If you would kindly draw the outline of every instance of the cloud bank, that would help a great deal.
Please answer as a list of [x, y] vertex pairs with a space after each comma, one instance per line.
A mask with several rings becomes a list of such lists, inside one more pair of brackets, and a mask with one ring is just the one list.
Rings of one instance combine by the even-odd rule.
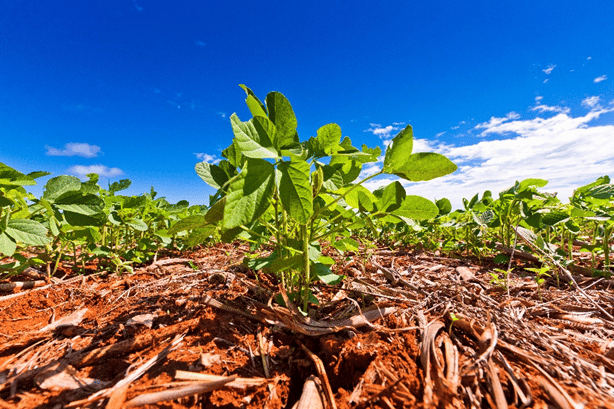
[[[565, 202], [574, 189], [614, 170], [614, 146], [611, 142], [614, 131], [614, 125], [591, 125], [592, 121], [614, 111], [611, 104], [607, 110], [601, 107], [599, 97], [588, 97], [583, 102], [583, 106], [591, 110], [584, 115], [573, 117], [568, 108], [540, 106], [531, 109], [541, 115], [532, 119], [521, 119], [519, 114], [511, 112], [504, 117], [492, 117], [489, 121], [476, 125], [474, 129], [486, 140], [471, 145], [461, 146], [422, 139], [415, 139], [413, 152], [428, 151], [442, 153], [459, 166], [457, 171], [442, 178], [420, 183], [402, 182], [409, 194], [421, 195], [430, 199], [450, 198], [455, 208], [462, 208], [462, 198], [469, 198], [490, 189], [497, 198], [497, 193], [513, 185], [515, 181], [530, 178], [542, 178], [550, 182], [543, 190], [558, 193], [558, 197]], [[367, 182], [366, 186], [371, 189], [386, 185], [397, 179], [392, 176]], [[382, 168], [380, 163], [371, 165], [369, 169], [371, 174]], [[545, 114], [555, 114], [550, 117], [541, 117]]]

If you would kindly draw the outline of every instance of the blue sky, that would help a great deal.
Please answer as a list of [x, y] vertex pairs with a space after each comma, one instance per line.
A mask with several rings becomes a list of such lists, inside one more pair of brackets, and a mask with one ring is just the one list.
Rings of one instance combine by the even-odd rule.
[[[565, 198], [577, 186], [605, 174], [614, 175], [614, 1], [431, 1], [427, 2], [330, 0], [326, 2], [280, 1], [201, 1], [93, 0], [79, 2], [59, 1], [7, 1], [0, 16], [0, 161], [23, 172], [46, 169], [55, 175], [100, 172], [103, 183], [128, 178], [134, 183], [127, 194], [147, 193], [151, 185], [172, 203], [185, 198], [193, 204], [207, 204], [209, 194], [215, 193], [194, 173], [194, 165], [202, 159], [215, 161], [232, 138], [229, 116], [235, 111], [243, 120], [250, 118], [239, 83], [249, 85], [262, 100], [269, 91], [280, 91], [290, 100], [297, 116], [301, 141], [312, 136], [321, 125], [336, 121], [356, 145], [383, 146], [407, 123], [414, 126], [415, 150], [445, 152], [460, 168], [454, 174], [427, 183], [407, 184], [408, 192], [432, 199], [448, 197], [459, 207], [462, 198], [489, 189], [496, 193], [519, 179], [538, 177], [551, 180], [547, 188]], [[363, 170], [365, 176], [382, 164], [375, 164]], [[387, 182], [375, 180], [370, 187]]]

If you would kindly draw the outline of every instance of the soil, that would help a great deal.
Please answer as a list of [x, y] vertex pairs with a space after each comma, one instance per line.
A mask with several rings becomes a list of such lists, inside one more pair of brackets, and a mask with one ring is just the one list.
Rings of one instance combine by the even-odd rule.
[[[319, 302], [305, 318], [289, 303], [287, 308], [279, 306], [280, 287], [276, 276], [249, 270], [240, 265], [249, 248], [238, 244], [222, 244], [183, 254], [167, 255], [127, 276], [100, 271], [54, 283], [29, 269], [28, 275], [12, 277], [12, 281], [47, 280], [48, 285], [0, 296], [0, 408], [128, 407], [135, 406], [171, 408], [292, 408], [300, 399], [302, 407], [374, 408], [600, 408], [614, 407], [614, 298], [611, 280], [573, 276], [582, 292], [562, 276], [552, 278], [539, 288], [524, 262], [517, 261], [509, 280], [492, 281], [493, 263], [459, 256], [443, 256], [414, 249], [395, 250], [377, 249], [355, 254], [327, 254], [336, 259], [335, 272], [348, 277], [339, 286], [316, 285], [313, 290]], [[307, 400], [308, 385], [315, 385], [315, 398]], [[161, 397], [158, 392], [174, 393]]]

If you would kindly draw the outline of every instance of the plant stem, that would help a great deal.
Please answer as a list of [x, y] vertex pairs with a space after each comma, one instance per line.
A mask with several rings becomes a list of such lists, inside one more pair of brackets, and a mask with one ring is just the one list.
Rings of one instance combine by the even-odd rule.
[[306, 224], [301, 224], [301, 233], [303, 241], [302, 245], [303, 255], [303, 280], [304, 278], [303, 288], [304, 292], [303, 297], [303, 311], [306, 312], [308, 311], [309, 294], [310, 290], [309, 286], [310, 282], [310, 268], [309, 251], [308, 253], [309, 245], [309, 233]]

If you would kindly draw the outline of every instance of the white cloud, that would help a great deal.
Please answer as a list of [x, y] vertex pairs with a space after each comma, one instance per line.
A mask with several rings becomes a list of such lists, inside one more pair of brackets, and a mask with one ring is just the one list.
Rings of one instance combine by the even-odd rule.
[[393, 125], [396, 126], [401, 126], [406, 124], [406, 122], [393, 122]]
[[215, 155], [211, 155], [206, 153], [195, 153], [196, 157], [200, 160], [208, 163], [215, 164], [219, 163], [222, 160]]
[[538, 103], [543, 99], [543, 96], [536, 96], [535, 98], [535, 102]]
[[[530, 178], [548, 179], [549, 183], [542, 191], [557, 192], [560, 199], [566, 201], [576, 188], [606, 174], [611, 174], [614, 167], [614, 144], [609, 143], [614, 132], [614, 125], [590, 125], [592, 121], [607, 113], [614, 113], [614, 105], [606, 109], [596, 108], [582, 116], [574, 117], [565, 110], [550, 118], [520, 119], [519, 114], [511, 113], [504, 118], [494, 118], [475, 127], [484, 137], [495, 138], [470, 145], [456, 146], [418, 139], [414, 141], [414, 152], [421, 150], [438, 152], [445, 155], [458, 165], [459, 169], [452, 174], [426, 182], [415, 183], [401, 181], [409, 194], [421, 195], [432, 200], [447, 197], [452, 201], [454, 208], [462, 208], [462, 198], [470, 198], [475, 194], [491, 190], [495, 199], [499, 192], [513, 185], [515, 181]], [[388, 177], [367, 182], [366, 187], [373, 189], [399, 179]]]
[[393, 131], [396, 131], [400, 129], [398, 126], [389, 125], [384, 127], [381, 126], [381, 124], [371, 123], [369, 129], [364, 130], [364, 132], [371, 132], [377, 136], [381, 139], [386, 139], [384, 140], [390, 139], [392, 135], [391, 135]]
[[591, 60], [592, 58], [590, 55], [587, 59], [587, 60]]
[[445, 131], [441, 132], [440, 132], [435, 135], [435, 138], [438, 138], [442, 136], [447, 132]]
[[218, 115], [222, 118], [226, 118], [226, 113], [224, 112], [217, 112], [217, 116]]
[[100, 151], [100, 147], [95, 145], [91, 145], [86, 143], [68, 143], [64, 145], [64, 149], [60, 149], [49, 146], [46, 146], [46, 155], [51, 156], [78, 156], [88, 158], [92, 158], [97, 156]]
[[601, 109], [600, 101], [600, 97], [596, 96], [591, 96], [593, 97], [588, 97], [583, 100], [582, 103], [583, 106], [593, 109]]
[[593, 80], [594, 83], [599, 83], [603, 81], [607, 80], [607, 75], [603, 75], [598, 77]]
[[511, 120], [520, 118], [519, 114], [513, 111], [512, 111], [502, 118], [491, 117], [489, 121], [484, 123], [479, 124], [474, 128], [478, 129], [483, 128], [487, 128], [498, 125], [504, 122]]
[[99, 165], [91, 165], [87, 166], [77, 165], [70, 167], [68, 170], [69, 173], [82, 177], [84, 177], [90, 173], [95, 173], [102, 177], [106, 178], [110, 178], [122, 175], [124, 172], [120, 169], [116, 167], [112, 168], [103, 165], [97, 164]]
[[547, 78], [542, 82], [544, 83], [548, 83], [549, 79]]
[[570, 109], [567, 107], [554, 106], [550, 106], [542, 104], [540, 104], [531, 108], [532, 111], [539, 111], [540, 113], [547, 112], [558, 112], [569, 113]]
[[548, 75], [553, 71], [556, 66], [557, 65], [550, 64], [547, 68], [542, 70], [542, 71]]

